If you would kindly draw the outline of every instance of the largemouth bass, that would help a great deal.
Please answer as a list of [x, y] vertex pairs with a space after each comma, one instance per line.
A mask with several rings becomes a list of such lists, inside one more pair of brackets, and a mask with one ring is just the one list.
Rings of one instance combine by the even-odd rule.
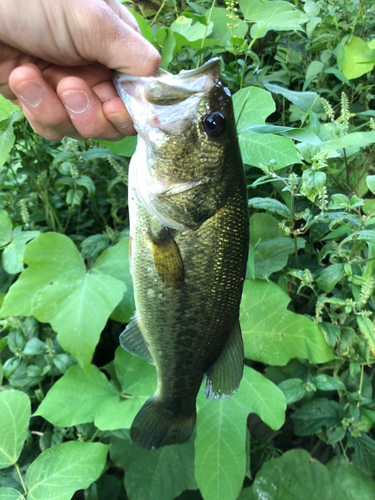
[[144, 405], [134, 419], [131, 429], [131, 439], [140, 449], [152, 449], [167, 445], [187, 442], [192, 432], [196, 417], [196, 397], [204, 376], [206, 380], [206, 397], [216, 399], [232, 395], [237, 389], [242, 378], [244, 353], [239, 321], [239, 309], [248, 252], [249, 228], [246, 184], [239, 150], [230, 92], [220, 81], [219, 59], [213, 59], [198, 69], [174, 75], [160, 70], [156, 77], [143, 78], [114, 74], [115, 85], [134, 122], [138, 135], [137, 147], [129, 168], [129, 195], [131, 264], [137, 314], [121, 335], [120, 342], [124, 349], [156, 365], [158, 382], [156, 392]]

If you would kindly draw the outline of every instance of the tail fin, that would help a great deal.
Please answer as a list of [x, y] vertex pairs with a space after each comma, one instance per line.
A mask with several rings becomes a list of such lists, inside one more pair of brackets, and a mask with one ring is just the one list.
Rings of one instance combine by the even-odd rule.
[[156, 449], [165, 445], [180, 444], [185, 443], [190, 437], [194, 428], [196, 417], [195, 408], [193, 413], [188, 415], [177, 415], [171, 410], [165, 407], [154, 395], [143, 406], [136, 416], [131, 426], [130, 435], [132, 440], [139, 449], [146, 450]]

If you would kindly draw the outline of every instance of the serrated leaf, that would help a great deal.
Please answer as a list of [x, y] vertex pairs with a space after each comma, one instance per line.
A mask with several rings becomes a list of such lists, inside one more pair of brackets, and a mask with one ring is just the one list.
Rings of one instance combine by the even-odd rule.
[[17, 281], [10, 289], [5, 298], [1, 312], [4, 316], [9, 315], [34, 315], [39, 321], [49, 322], [58, 334], [58, 340], [62, 347], [74, 356], [82, 366], [88, 366], [91, 360], [101, 332], [104, 327], [109, 316], [122, 297], [125, 286], [121, 281], [106, 275], [91, 273], [87, 273], [83, 260], [74, 244], [68, 237], [55, 233], [44, 233], [28, 244], [24, 253], [24, 261], [28, 266]]
[[313, 322], [304, 316], [290, 312], [286, 309], [290, 299], [277, 285], [259, 280], [245, 280], [240, 312], [240, 320], [244, 343], [246, 358], [274, 365], [285, 365], [290, 359], [297, 357], [310, 360], [314, 363], [323, 363], [336, 358], [325, 342], [324, 337], [317, 324]]
[[9, 214], [4, 210], [0, 210], [0, 247], [2, 247], [6, 245], [11, 241], [12, 237], [12, 223]]
[[27, 471], [26, 478], [28, 489], [28, 500], [44, 500], [48, 499], [59, 500], [70, 500], [77, 490], [86, 488], [99, 477], [104, 467], [109, 446], [99, 443], [89, 443], [70, 441], [49, 448], [36, 458]]
[[350, 500], [357, 498], [363, 500], [373, 500], [374, 496], [374, 480], [363, 472], [352, 463], [350, 463], [343, 457], [339, 458], [335, 457], [327, 463], [327, 468], [331, 475], [332, 487], [335, 497], [341, 500]]
[[295, 423], [294, 431], [297, 436], [308, 436], [320, 432], [323, 426], [328, 429], [332, 427], [341, 425], [341, 422], [344, 416], [344, 412], [341, 406], [335, 401], [323, 398], [319, 398], [303, 405], [302, 407], [295, 411], [291, 417]]
[[4, 487], [0, 487], [0, 500], [24, 500], [24, 496], [17, 490], [13, 488]]
[[304, 382], [300, 379], [295, 378], [291, 378], [281, 382], [278, 386], [283, 392], [285, 396], [287, 404], [291, 404], [303, 398], [306, 392], [306, 390], [304, 386]]
[[29, 397], [25, 393], [15, 390], [0, 392], [0, 413], [1, 417], [0, 436], [0, 469], [8, 467], [16, 463], [21, 452], [27, 435], [30, 416], [31, 414], [31, 406]]
[[[285, 237], [282, 230], [279, 226], [278, 221], [270, 215], [263, 213], [256, 213], [250, 219], [250, 246], [254, 251], [255, 278], [267, 279], [273, 272], [281, 270], [286, 266], [289, 254], [293, 253], [295, 249], [294, 241], [290, 238]], [[305, 244], [303, 239], [297, 237], [297, 248], [303, 248]]]
[[276, 213], [288, 219], [290, 218], [290, 211], [288, 207], [282, 203], [277, 200], [270, 198], [263, 198], [255, 197], [248, 200], [249, 207], [250, 206], [257, 209], [261, 209]]
[[345, 271], [344, 270], [344, 264], [332, 264], [323, 270], [317, 279], [317, 283], [320, 289], [327, 293], [331, 292], [335, 286], [341, 279], [344, 275]]
[[331, 481], [329, 472], [324, 465], [312, 457], [307, 451], [301, 449], [299, 450], [291, 450], [285, 453], [279, 458], [268, 460], [257, 474], [252, 486], [243, 490], [238, 500], [279, 500], [283, 499], [292, 500], [327, 500], [331, 499], [332, 491]]
[[118, 322], [129, 323], [135, 311], [135, 306], [132, 277], [130, 272], [129, 249], [129, 237], [127, 237], [122, 239], [113, 247], [106, 250], [98, 257], [92, 270], [93, 273], [98, 273], [108, 275], [120, 280], [124, 283], [126, 287], [121, 302], [119, 303], [111, 314], [111, 318]]
[[196, 478], [203, 497], [207, 500], [226, 498], [236, 499], [241, 489], [246, 469], [246, 423], [248, 414], [253, 412], [258, 414], [263, 421], [273, 429], [279, 429], [284, 422], [286, 405], [283, 393], [270, 381], [254, 370], [245, 366], [243, 378], [237, 393], [230, 398], [219, 400], [207, 400], [201, 390], [198, 401], [197, 430], [195, 445], [196, 454], [195, 461]]
[[118, 465], [125, 468], [126, 472], [125, 479], [125, 486], [127, 494], [130, 500], [153, 500], [157, 499], [174, 500], [185, 490], [197, 488], [194, 473], [194, 443], [193, 439], [182, 445], [173, 445], [145, 452], [138, 450], [132, 442], [117, 438], [112, 438], [110, 455], [112, 460]]

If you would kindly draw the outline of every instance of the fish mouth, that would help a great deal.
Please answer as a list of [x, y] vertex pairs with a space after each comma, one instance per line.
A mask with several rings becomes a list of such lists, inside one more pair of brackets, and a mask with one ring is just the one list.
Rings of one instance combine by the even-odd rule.
[[190, 127], [197, 114], [197, 109], [202, 99], [218, 82], [220, 78], [220, 61], [218, 57], [211, 59], [200, 67], [192, 70], [181, 71], [177, 76], [161, 69], [152, 77], [140, 77], [114, 72], [113, 79], [117, 91], [133, 120], [135, 128], [144, 138], [153, 127], [165, 133], [182, 133]]

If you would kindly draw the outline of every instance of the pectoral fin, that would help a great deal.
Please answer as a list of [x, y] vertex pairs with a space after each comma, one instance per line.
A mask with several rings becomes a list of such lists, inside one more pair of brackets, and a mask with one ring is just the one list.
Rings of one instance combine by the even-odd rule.
[[239, 322], [237, 322], [230, 335], [219, 357], [213, 366], [206, 372], [206, 386], [205, 391], [207, 399], [222, 399], [230, 396], [236, 392], [242, 379], [244, 355], [243, 342]]
[[169, 229], [164, 227], [157, 237], [150, 233], [149, 232], [149, 237], [152, 244], [153, 255], [155, 268], [160, 279], [167, 285], [176, 287], [183, 283], [184, 275], [184, 269], [182, 260], [179, 249]]
[[125, 350], [151, 364], [154, 364], [154, 362], [138, 324], [136, 315], [135, 315], [120, 336], [120, 344]]

